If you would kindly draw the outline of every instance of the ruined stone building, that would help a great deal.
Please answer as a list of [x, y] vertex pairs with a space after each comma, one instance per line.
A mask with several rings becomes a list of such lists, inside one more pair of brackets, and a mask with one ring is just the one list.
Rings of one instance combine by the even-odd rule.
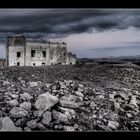
[[25, 36], [21, 35], [18, 35], [14, 36], [9, 36], [7, 39], [7, 43], [6, 50], [7, 54], [6, 55], [7, 65], [10, 66], [32, 66], [51, 65], [60, 64], [64, 65], [75, 64], [76, 62], [76, 55], [75, 55], [71, 53], [67, 52], [67, 45], [66, 43], [52, 42], [47, 42], [43, 40], [37, 41], [33, 41], [28, 39], [27, 40]]

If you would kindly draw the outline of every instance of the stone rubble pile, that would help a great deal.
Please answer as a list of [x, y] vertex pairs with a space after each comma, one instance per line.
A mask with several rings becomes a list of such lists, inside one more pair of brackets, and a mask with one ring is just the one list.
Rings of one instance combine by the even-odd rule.
[[[77, 129], [78, 131], [78, 128], [76, 124], [76, 112], [82, 103], [83, 97], [83, 95], [80, 90], [82, 90], [81, 88], [77, 89], [78, 85], [76, 87], [76, 82], [70, 80], [68, 81], [56, 81], [55, 83], [51, 84], [46, 84], [46, 90], [48, 90], [44, 93], [39, 94], [41, 93], [34, 92], [34, 94], [28, 93], [23, 91], [23, 93], [13, 92], [5, 92], [3, 95], [4, 101], [3, 99], [4, 106], [1, 106], [0, 123], [1, 124], [0, 129], [2, 131], [10, 131], [8, 130], [15, 131], [26, 131], [45, 130], [43, 131], [54, 130], [74, 131]], [[39, 88], [39, 86], [38, 82], [30, 82], [27, 87], [28, 88], [34, 87]], [[10, 86], [10, 83], [6, 82], [3, 83], [7, 83], [6, 85]], [[32, 83], [33, 83], [34, 86], [32, 86]], [[8, 123], [10, 124], [8, 127]]]
[[[13, 67], [9, 70], [5, 68], [1, 70], [3, 73], [0, 78], [0, 131], [139, 131], [140, 129], [140, 69], [138, 68], [117, 67], [108, 65], [110, 66], [106, 66], [86, 67], [81, 68], [75, 67], [70, 67], [71, 73], [67, 69], [62, 69], [64, 76], [59, 80], [53, 77], [61, 72], [56, 73], [52, 76], [52, 80], [46, 81], [46, 75], [48, 75], [44, 68], [34, 69], [35, 72], [28, 76], [24, 77], [23, 73], [30, 72], [27, 67], [19, 74], [20, 67], [18, 68]], [[81, 80], [73, 78], [71, 75], [76, 75], [76, 72]], [[41, 75], [39, 79], [39, 72], [44, 71], [44, 79]], [[11, 71], [15, 74], [7, 76]], [[54, 71], [61, 68], [53, 67]], [[65, 80], [65, 74], [69, 76]], [[83, 79], [87, 76], [86, 80]], [[77, 69], [79, 69], [79, 74], [77, 70]]]

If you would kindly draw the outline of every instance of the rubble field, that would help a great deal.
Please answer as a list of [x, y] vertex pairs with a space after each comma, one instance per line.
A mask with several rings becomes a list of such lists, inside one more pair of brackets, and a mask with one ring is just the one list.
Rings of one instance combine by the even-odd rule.
[[140, 129], [140, 67], [136, 65], [132, 64], [93, 64], [89, 65], [50, 66], [34, 67], [0, 67], [0, 131], [139, 131]]

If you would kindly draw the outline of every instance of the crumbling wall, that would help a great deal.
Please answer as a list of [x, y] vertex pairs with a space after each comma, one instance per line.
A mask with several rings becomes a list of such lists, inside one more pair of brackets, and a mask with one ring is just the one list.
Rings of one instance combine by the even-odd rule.
[[25, 37], [23, 36], [9, 36], [7, 39], [7, 45], [10, 46], [24, 46], [25, 44]]
[[[10, 46], [8, 47], [9, 49], [9, 66], [16, 66], [19, 61], [20, 65], [20, 66], [24, 66], [24, 46]], [[17, 52], [20, 52], [21, 54], [21, 55], [18, 59], [17, 55]]]
[[67, 53], [66, 65], [67, 63], [68, 65], [71, 64], [73, 65], [76, 64], [76, 55], [73, 54], [69, 52], [70, 53]]
[[[29, 66], [33, 66], [35, 63], [35, 66], [39, 66], [43, 64], [41, 63], [45, 63], [45, 65], [48, 65], [49, 63], [49, 47], [48, 43], [41, 43], [31, 42], [27, 42], [26, 45], [26, 65]], [[31, 50], [35, 50], [35, 57], [31, 57]], [[43, 57], [42, 55], [42, 51], [46, 51], [46, 57]]]
[[66, 44], [58, 43], [56, 44], [50, 44], [50, 60], [51, 64], [66, 64], [66, 55], [67, 53]]
[[[6, 49], [8, 54], [7, 55], [7, 59], [8, 63], [6, 63], [10, 66], [14, 66], [18, 65], [19, 62], [19, 66], [24, 66], [25, 62], [24, 64], [24, 58], [25, 52], [24, 54], [25, 44], [25, 37], [23, 36], [9, 36], [7, 39], [7, 44], [6, 48], [7, 47]], [[17, 57], [17, 52], [20, 52], [20, 57]]]
[[2, 58], [0, 60], [0, 67], [2, 67], [6, 66], [6, 59]]

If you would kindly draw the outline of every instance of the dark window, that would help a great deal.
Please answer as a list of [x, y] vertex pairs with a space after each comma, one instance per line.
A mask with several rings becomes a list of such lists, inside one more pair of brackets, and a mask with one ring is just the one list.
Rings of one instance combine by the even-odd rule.
[[64, 56], [66, 56], [66, 53], [63, 53]]
[[33, 63], [33, 66], [35, 66], [35, 63]]
[[72, 65], [72, 62], [70, 62], [70, 65]]
[[35, 57], [35, 50], [31, 50], [31, 57]]
[[17, 66], [20, 66], [20, 62], [17, 62]]
[[17, 57], [21, 57], [21, 52], [17, 52]]
[[53, 63], [50, 64], [53, 65]]
[[46, 51], [42, 51], [43, 58], [44, 57], [46, 57]]
[[45, 65], [45, 63], [42, 63], [42, 65]]

